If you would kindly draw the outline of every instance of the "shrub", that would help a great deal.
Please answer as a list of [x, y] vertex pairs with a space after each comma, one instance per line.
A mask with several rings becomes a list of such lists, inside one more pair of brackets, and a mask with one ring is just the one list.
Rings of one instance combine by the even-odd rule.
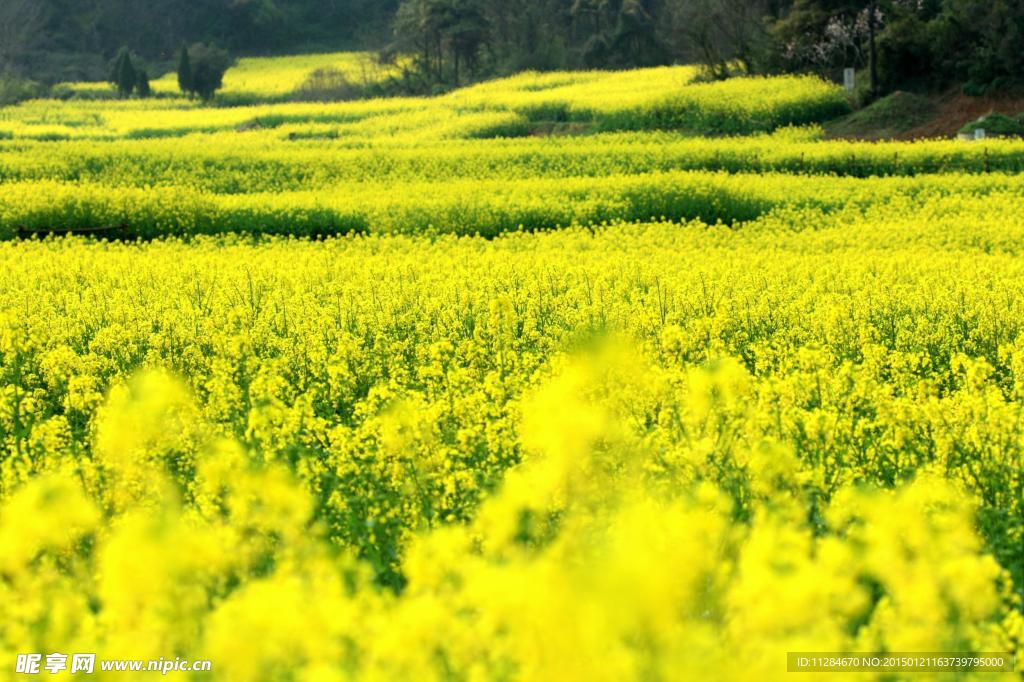
[[8, 106], [26, 100], [43, 96], [45, 93], [45, 88], [41, 85], [33, 81], [23, 79], [10, 75], [0, 74], [0, 106]]
[[981, 129], [986, 130], [986, 135], [998, 137], [1009, 137], [1024, 136], [1024, 122], [997, 112], [994, 112], [964, 126], [959, 132], [964, 133], [972, 133], [976, 130]]
[[294, 101], [311, 102], [322, 102], [345, 101], [358, 98], [361, 94], [359, 89], [351, 83], [343, 71], [334, 67], [317, 68], [311, 72], [305, 81], [296, 91], [293, 97]]

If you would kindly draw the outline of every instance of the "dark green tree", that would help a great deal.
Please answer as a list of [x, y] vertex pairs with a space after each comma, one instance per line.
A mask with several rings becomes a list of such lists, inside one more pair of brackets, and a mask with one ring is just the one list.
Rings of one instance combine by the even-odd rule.
[[191, 82], [193, 92], [205, 101], [210, 101], [218, 90], [222, 88], [224, 75], [231, 65], [230, 57], [225, 50], [207, 44], [195, 44], [188, 51], [191, 64]]
[[665, 63], [666, 55], [657, 35], [658, 17], [657, 13], [659, 6], [655, 0], [624, 0], [617, 14], [615, 28], [611, 35], [611, 45], [613, 53], [622, 66], [649, 66]]
[[[524, 70], [547, 70], [577, 66], [576, 53], [572, 48], [575, 38], [571, 3], [564, 0], [482, 0], [483, 14], [486, 20], [488, 31], [482, 51], [485, 61], [482, 66], [500, 73], [512, 73]], [[581, 30], [580, 37], [584, 37], [587, 32]]]
[[488, 37], [488, 25], [482, 13], [482, 9], [476, 0], [450, 0], [448, 19], [444, 29], [446, 47], [451, 54], [454, 82], [456, 86], [461, 84], [463, 72], [474, 72], [477, 68], [480, 52]]
[[933, 57], [932, 62], [940, 71], [950, 74], [951, 80], [966, 81], [970, 91], [1000, 90], [1010, 85], [1024, 86], [1024, 4], [1018, 0], [943, 0], [941, 12], [929, 24], [927, 41], [932, 48]]
[[415, 55], [416, 69], [424, 75], [428, 81], [443, 82], [444, 58], [442, 28], [445, 20], [441, 10], [441, 2], [434, 0], [404, 0], [398, 10], [395, 21], [395, 51]]
[[177, 71], [178, 82], [180, 90], [185, 94], [190, 96], [193, 94], [192, 67], [187, 45], [183, 44], [180, 50]]
[[117, 88], [118, 92], [121, 97], [129, 97], [136, 88], [137, 76], [135, 68], [132, 61], [131, 53], [127, 47], [122, 47], [119, 51], [112, 64], [108, 81]]
[[417, 54], [417, 67], [430, 80], [438, 84], [459, 85], [467, 74], [475, 75], [478, 70], [481, 53], [490, 40], [490, 27], [482, 0], [405, 0], [399, 9], [395, 22], [396, 50]]

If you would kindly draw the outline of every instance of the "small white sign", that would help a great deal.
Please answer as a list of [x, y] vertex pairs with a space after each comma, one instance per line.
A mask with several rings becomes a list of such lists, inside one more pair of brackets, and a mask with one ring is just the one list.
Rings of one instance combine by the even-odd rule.
[[974, 130], [974, 139], [977, 140], [986, 139], [986, 132], [984, 128], [979, 128]]
[[853, 92], [855, 88], [855, 69], [851, 68], [844, 68], [844, 85], [845, 89], [849, 92]]

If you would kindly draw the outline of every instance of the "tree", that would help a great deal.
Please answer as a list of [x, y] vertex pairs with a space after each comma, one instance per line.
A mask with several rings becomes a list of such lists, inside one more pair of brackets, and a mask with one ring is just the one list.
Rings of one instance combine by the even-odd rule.
[[481, 47], [487, 41], [488, 25], [476, 0], [450, 0], [449, 11], [446, 24], [443, 28], [446, 45], [452, 56], [454, 81], [456, 86], [460, 85], [462, 68], [472, 72], [476, 69]]
[[575, 0], [570, 7], [581, 64], [596, 68], [642, 66], [649, 66], [668, 62], [668, 55], [658, 30], [658, 20], [662, 10], [662, 0]]
[[738, 64], [746, 74], [766, 71], [772, 52], [772, 42], [768, 33], [766, 19], [773, 14], [772, 4], [767, 0], [666, 0], [658, 23], [666, 43], [671, 47], [673, 58], [677, 61], [701, 64], [708, 75], [717, 78], [724, 78], [730, 75], [733, 64]]
[[444, 79], [444, 59], [442, 31], [444, 20], [442, 13], [442, 3], [438, 0], [404, 0], [396, 13], [395, 25], [396, 51], [416, 53], [416, 68], [425, 74], [429, 80], [441, 83]]
[[149, 76], [147, 70], [143, 67], [137, 68], [136, 75], [135, 90], [139, 97], [146, 98], [151, 97], [152, 91]]
[[121, 97], [129, 97], [136, 88], [137, 82], [137, 74], [132, 61], [131, 53], [127, 47], [122, 47], [113, 61], [108, 81], [116, 87]]
[[659, 38], [657, 28], [657, 19], [660, 6], [656, 0], [623, 0], [616, 17], [615, 27], [611, 35], [610, 46], [617, 66], [651, 66], [665, 63], [667, 56]]
[[180, 90], [184, 93], [190, 96], [194, 92], [192, 78], [192, 68], [187, 45], [183, 44], [180, 50], [177, 71], [178, 82]]
[[210, 101], [218, 90], [223, 87], [223, 77], [232, 64], [228, 54], [225, 50], [205, 44], [194, 44], [188, 51], [191, 73], [190, 79], [192, 91], [204, 101]]
[[0, 0], [0, 72], [15, 71], [21, 66], [20, 62], [41, 40], [48, 15], [47, 6], [39, 0]]
[[[566, 0], [482, 0], [482, 13], [488, 26], [487, 39], [482, 48], [482, 54], [488, 63], [483, 66], [500, 73], [512, 73], [524, 70], [548, 70], [579, 65], [577, 55], [570, 49], [575, 40], [572, 7]], [[586, 31], [581, 31], [581, 36], [586, 35]]]
[[1013, 83], [1024, 84], [1024, 51], [1020, 48], [1024, 41], [1024, 4], [1005, 0], [943, 0], [941, 9], [927, 27], [927, 40], [932, 49], [933, 62], [953, 80], [968, 81], [968, 90], [979, 93], [991, 87]]
[[[994, 0], [795, 0], [785, 17], [773, 25], [772, 32], [783, 46], [783, 65], [790, 69], [813, 69], [824, 73], [845, 66], [868, 69], [870, 96], [876, 97], [899, 87], [920, 86], [943, 87], [956, 80], [975, 80], [980, 67], [993, 52], [987, 47], [1001, 40], [1016, 46], [1006, 53], [1021, 56], [1019, 37], [1024, 29], [1024, 4]], [[985, 75], [976, 80], [984, 82], [1019, 74], [1024, 62], [1011, 59], [994, 68], [984, 68]]]
[[417, 56], [417, 67], [436, 83], [449, 83], [460, 84], [465, 71], [475, 71], [480, 53], [488, 38], [489, 26], [483, 11], [481, 0], [405, 0], [399, 8], [395, 23], [396, 50], [414, 52]]

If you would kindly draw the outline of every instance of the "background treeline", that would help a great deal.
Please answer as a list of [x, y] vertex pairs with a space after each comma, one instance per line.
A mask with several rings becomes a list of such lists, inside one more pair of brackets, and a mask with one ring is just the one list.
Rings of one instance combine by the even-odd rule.
[[738, 70], [754, 74], [787, 71], [812, 71], [837, 78], [844, 66], [866, 70], [865, 82], [875, 81], [877, 93], [901, 87], [938, 88], [961, 82], [974, 91], [1017, 85], [1024, 74], [1024, 2], [1017, 0], [403, 0], [396, 16], [394, 50], [417, 55], [418, 71], [436, 82], [449, 83], [484, 74], [532, 68], [626, 67], [676, 63], [702, 63], [710, 77], [724, 77]]
[[44, 82], [105, 78], [111, 61], [124, 46], [151, 64], [173, 69], [182, 43], [212, 43], [236, 55], [268, 55], [295, 52], [378, 47], [390, 38], [391, 24], [399, 0], [0, 0], [0, 71], [13, 71]]
[[159, 0], [0, 0], [0, 72], [18, 73], [43, 82], [105, 77], [112, 58], [125, 46], [156, 67], [173, 66], [175, 53], [183, 43], [213, 43], [235, 54], [269, 54], [323, 49], [380, 48], [384, 58], [402, 53], [414, 56], [400, 87], [421, 92], [450, 87], [476, 79], [528, 69], [611, 68], [690, 62], [704, 64], [709, 77], [723, 77], [735, 72], [812, 71], [835, 77], [848, 65], [864, 70], [878, 93], [897, 88], [937, 88], [964, 82], [969, 93], [1018, 85], [1024, 71], [1024, 2], [1013, 0]]

